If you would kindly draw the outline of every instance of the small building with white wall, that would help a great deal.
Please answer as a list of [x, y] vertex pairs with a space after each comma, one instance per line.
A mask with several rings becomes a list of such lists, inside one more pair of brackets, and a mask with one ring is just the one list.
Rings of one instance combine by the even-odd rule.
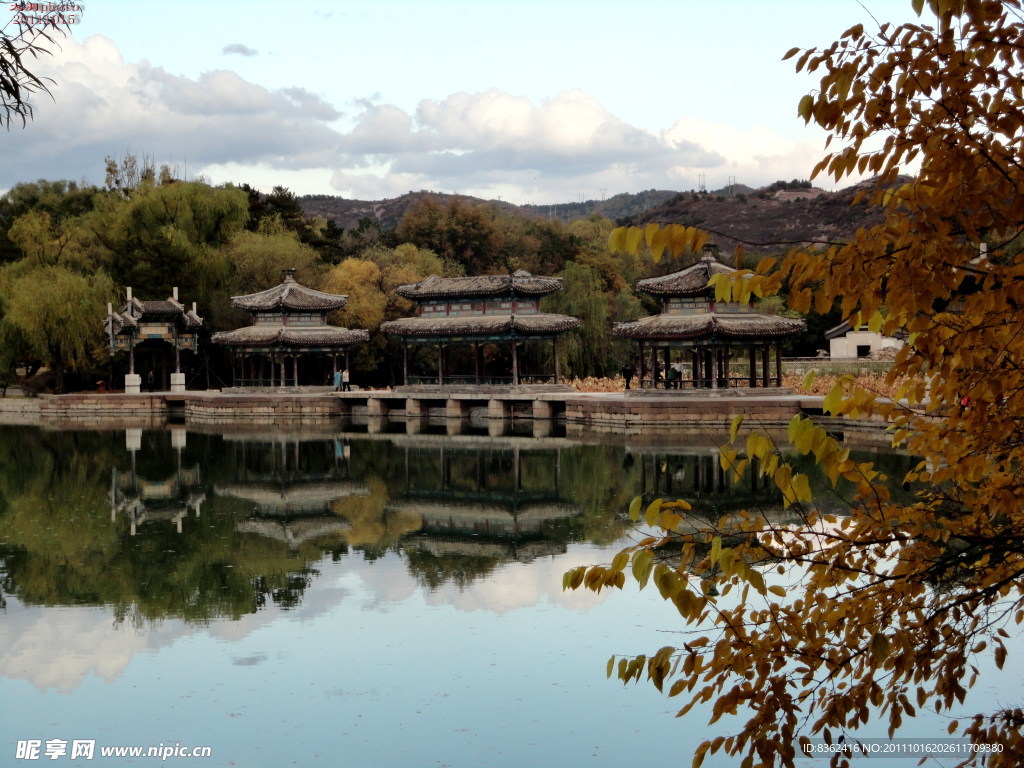
[[879, 333], [868, 330], [866, 325], [854, 330], [849, 322], [845, 322], [826, 332], [825, 336], [830, 345], [830, 357], [834, 359], [853, 359], [870, 357], [874, 353], [883, 350], [898, 350], [904, 346], [904, 341], [898, 338], [885, 336]]

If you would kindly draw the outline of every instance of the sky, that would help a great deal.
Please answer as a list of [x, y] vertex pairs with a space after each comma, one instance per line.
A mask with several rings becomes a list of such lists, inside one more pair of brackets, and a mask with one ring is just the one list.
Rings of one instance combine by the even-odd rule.
[[[87, 0], [62, 47], [36, 63], [36, 72], [53, 78], [52, 97], [36, 98], [34, 120], [1, 133], [0, 191], [36, 179], [104, 182], [104, 158], [132, 155], [172, 167], [179, 177], [253, 186], [266, 191], [279, 184], [296, 193], [376, 200], [420, 190], [463, 194], [518, 203], [552, 204], [652, 189], [718, 189], [732, 182], [759, 187], [778, 179], [807, 178], [824, 148], [824, 133], [796, 117], [796, 104], [817, 82], [781, 60], [788, 48], [825, 46], [857, 22], [909, 20], [910, 0], [588, 0], [375, 0], [308, 0], [294, 3]], [[9, 3], [1, 5], [0, 25], [15, 15]], [[817, 185], [835, 189], [832, 180], [820, 178]]]

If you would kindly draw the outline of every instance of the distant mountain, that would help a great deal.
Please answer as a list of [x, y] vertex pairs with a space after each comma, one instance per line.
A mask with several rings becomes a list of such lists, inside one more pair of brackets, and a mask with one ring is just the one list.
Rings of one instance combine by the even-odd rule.
[[731, 252], [740, 242], [752, 254], [783, 252], [793, 245], [808, 242], [832, 242], [850, 237], [857, 229], [880, 222], [880, 213], [863, 205], [853, 206], [852, 201], [859, 186], [832, 193], [795, 180], [791, 182], [780, 181], [758, 190], [739, 184], [711, 192], [683, 192], [660, 190], [618, 194], [606, 199], [543, 205], [515, 205], [507, 202], [423, 191], [411, 192], [396, 198], [377, 201], [363, 201], [323, 195], [309, 195], [297, 198], [307, 216], [322, 215], [344, 229], [356, 229], [362, 219], [370, 219], [386, 230], [394, 228], [407, 210], [429, 195], [442, 203], [455, 199], [491, 205], [497, 210], [533, 218], [558, 219], [566, 223], [596, 215], [608, 218], [619, 224], [674, 223], [700, 227], [711, 232], [724, 252]]
[[770, 191], [771, 187], [727, 197], [719, 194], [679, 193], [663, 204], [621, 222], [621, 224], [674, 223], [699, 227], [712, 233], [716, 244], [725, 252], [732, 252], [739, 243], [751, 254], [782, 253], [794, 246], [806, 243], [825, 243], [842, 241], [849, 238], [860, 228], [881, 222], [881, 211], [861, 204], [853, 205], [854, 197], [863, 184], [832, 193], [808, 186], [783, 188]]
[[307, 216], [321, 216], [334, 221], [336, 225], [345, 229], [356, 229], [363, 218], [378, 222], [383, 229], [393, 229], [406, 211], [420, 200], [429, 196], [442, 203], [458, 198], [475, 203], [486, 203], [503, 212], [514, 213], [531, 218], [558, 219], [566, 223], [598, 214], [615, 221], [639, 215], [647, 210], [663, 204], [679, 193], [666, 190], [649, 190], [633, 194], [621, 193], [605, 200], [592, 200], [544, 205], [517, 205], [498, 200], [485, 200], [473, 197], [423, 191], [411, 192], [396, 198], [377, 201], [365, 201], [325, 195], [308, 195], [297, 198]]
[[335, 196], [323, 195], [307, 195], [297, 198], [307, 216], [320, 216], [334, 221], [337, 226], [346, 229], [356, 229], [364, 218], [378, 223], [385, 230], [395, 228], [405, 212], [423, 198], [429, 196], [444, 202], [460, 196], [422, 191], [408, 193], [397, 198], [374, 201], [353, 200]]

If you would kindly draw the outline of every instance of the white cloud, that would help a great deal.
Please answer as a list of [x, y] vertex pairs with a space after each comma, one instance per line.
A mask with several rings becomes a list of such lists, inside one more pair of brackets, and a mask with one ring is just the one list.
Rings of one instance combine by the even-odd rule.
[[607, 110], [596, 98], [580, 90], [566, 90], [540, 102], [493, 88], [478, 92], [458, 92], [441, 99], [422, 99], [412, 111], [377, 101], [351, 100], [347, 116], [320, 95], [298, 85], [272, 90], [223, 68], [187, 78], [146, 62], [126, 62], [110, 39], [97, 35], [80, 42], [70, 38], [56, 57], [42, 62], [40, 73], [55, 79], [54, 100], [38, 101], [35, 121], [15, 136], [21, 144], [0, 169], [0, 188], [39, 178], [101, 179], [104, 156], [133, 152], [204, 176], [212, 182], [249, 182], [263, 189], [281, 183], [298, 193], [333, 193], [374, 200], [424, 189], [543, 204], [596, 196], [601, 188], [613, 194], [653, 188], [690, 189], [704, 173], [710, 186], [724, 184], [729, 176], [754, 187], [781, 178], [806, 177], [821, 148], [778, 138], [766, 130], [738, 128], [685, 117], [660, 133], [634, 127]]
[[[727, 148], [720, 171], [736, 177], [737, 182], [756, 187], [765, 185], [779, 179], [807, 178], [822, 153], [821, 141], [796, 141], [785, 139], [755, 125], [743, 128], [696, 118], [682, 118], [663, 133], [663, 141], [672, 146], [690, 144]], [[682, 177], [695, 169], [684, 166], [674, 167], [672, 172]]]
[[276, 92], [250, 82], [230, 70], [207, 71], [195, 79], [172, 74], [147, 62], [125, 63], [113, 42], [101, 36], [92, 36], [81, 43], [69, 38], [56, 58], [42, 61], [40, 73], [54, 78], [53, 99], [38, 101], [35, 120], [18, 136], [23, 150], [8, 157], [0, 174], [0, 187], [38, 178], [100, 178], [105, 156], [136, 152], [160, 162], [187, 163], [192, 173], [201, 173], [206, 164], [254, 165], [262, 162], [285, 168], [317, 168], [336, 162], [339, 134], [327, 124], [340, 114], [319, 96], [296, 86]]

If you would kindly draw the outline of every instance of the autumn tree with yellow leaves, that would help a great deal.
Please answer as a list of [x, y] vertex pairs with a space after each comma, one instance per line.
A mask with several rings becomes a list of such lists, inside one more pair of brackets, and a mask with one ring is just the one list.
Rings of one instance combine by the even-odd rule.
[[[788, 52], [798, 69], [821, 74], [820, 86], [798, 104], [799, 116], [829, 131], [828, 151], [814, 171], [840, 181], [861, 173], [875, 176], [857, 202], [881, 208], [885, 220], [844, 243], [802, 249], [716, 282], [719, 298], [771, 295], [787, 282], [792, 308], [822, 313], [838, 302], [845, 318], [891, 336], [903, 332], [909, 339], [888, 376], [901, 386], [890, 402], [849, 382], [839, 382], [824, 401], [832, 415], [877, 417], [887, 421], [894, 441], [922, 460], [902, 481], [913, 496], [898, 500], [872, 466], [852, 461], [848, 451], [807, 418], [795, 417], [788, 431], [793, 450], [817, 461], [833, 484], [852, 483], [848, 516], [817, 512], [810, 484], [766, 435], [755, 430], [743, 436], [739, 418], [721, 455], [722, 466], [736, 475], [753, 471], [772, 479], [802, 524], [780, 528], [750, 514], [724, 536], [703, 540], [675, 534], [687, 502], [659, 501], [630, 509], [635, 519], [644, 517], [655, 533], [619, 553], [610, 565], [579, 568], [566, 574], [566, 587], [621, 587], [627, 574], [658, 589], [688, 625], [687, 641], [647, 656], [615, 658], [608, 665], [623, 681], [646, 679], [684, 702], [680, 714], [699, 704], [712, 707], [712, 722], [727, 714], [741, 715], [732, 735], [701, 743], [693, 762], [698, 766], [708, 754], [726, 753], [742, 767], [794, 765], [807, 739], [852, 740], [868, 721], [886, 720], [890, 736], [903, 735], [920, 708], [950, 715], [949, 734], [967, 737], [978, 751], [957, 758], [961, 765], [1017, 766], [1024, 760], [1024, 719], [1017, 680], [997, 710], [954, 719], [986, 656], [1002, 669], [1011, 633], [1018, 634], [1024, 621], [1024, 253], [1024, 17], [1020, 0], [913, 0], [914, 23], [854, 26], [827, 48]], [[700, 245], [703, 235], [683, 227], [653, 227], [615, 232], [612, 246], [673, 251]], [[836, 752], [832, 764], [849, 765], [849, 753]]]

